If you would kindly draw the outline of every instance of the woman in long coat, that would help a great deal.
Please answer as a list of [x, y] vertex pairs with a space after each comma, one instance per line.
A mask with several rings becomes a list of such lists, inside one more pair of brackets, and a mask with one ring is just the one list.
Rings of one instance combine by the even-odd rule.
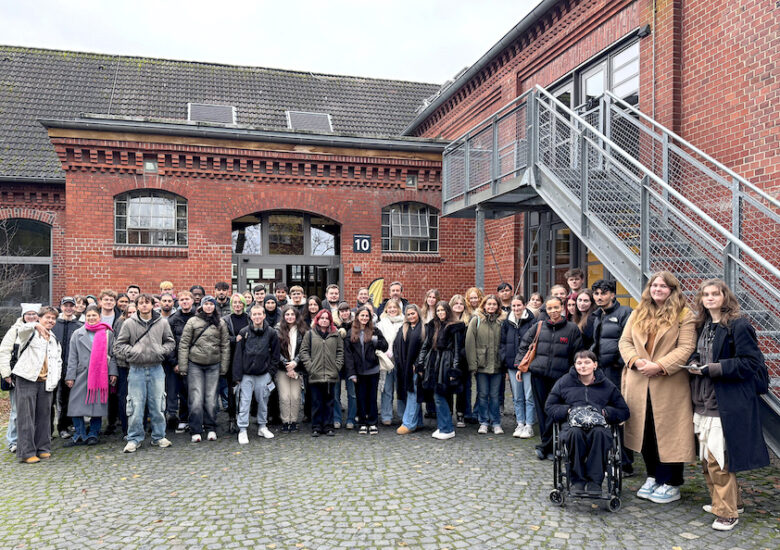
[[625, 426], [624, 444], [628, 448], [642, 453], [647, 468], [648, 478], [636, 495], [660, 504], [679, 500], [685, 462], [693, 462], [695, 458], [692, 409], [688, 374], [684, 367], [695, 348], [696, 331], [694, 315], [687, 306], [678, 281], [674, 275], [666, 271], [653, 274], [643, 291], [639, 305], [629, 318], [619, 342], [619, 349], [625, 364], [622, 382], [622, 393], [630, 409], [631, 415]]
[[740, 314], [739, 304], [734, 294], [721, 279], [711, 279], [703, 282], [694, 300], [698, 327], [697, 350], [691, 358], [691, 364], [700, 367], [691, 369], [691, 387], [694, 410], [694, 429], [698, 437], [703, 470], [712, 502], [703, 509], [717, 516], [712, 525], [713, 529], [724, 531], [733, 529], [739, 521], [739, 512], [743, 507], [735, 473], [769, 465], [769, 457], [764, 439], [759, 410], [759, 394], [768, 392], [768, 372], [758, 345], [756, 333], [748, 320]]
[[[113, 355], [113, 347], [114, 333], [109, 325], [101, 322], [100, 309], [94, 305], [89, 305], [85, 311], [85, 325], [75, 331], [71, 337], [65, 382], [71, 389], [69, 397], [67, 413], [72, 418], [75, 431], [72, 440], [65, 445], [97, 444], [102, 422], [102, 417], [108, 415], [108, 396], [109, 386], [116, 386], [118, 371]], [[86, 431], [84, 417], [90, 417], [89, 432]]]

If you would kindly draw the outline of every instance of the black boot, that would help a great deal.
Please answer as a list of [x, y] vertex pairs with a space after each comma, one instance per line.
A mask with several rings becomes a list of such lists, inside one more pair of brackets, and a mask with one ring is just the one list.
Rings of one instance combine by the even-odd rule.
[[235, 419], [230, 419], [229, 423], [228, 432], [231, 434], [236, 434], [240, 431], [238, 427]]

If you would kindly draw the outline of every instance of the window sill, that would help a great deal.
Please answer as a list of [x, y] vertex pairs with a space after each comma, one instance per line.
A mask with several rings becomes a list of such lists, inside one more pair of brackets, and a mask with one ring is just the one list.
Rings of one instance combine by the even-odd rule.
[[394, 252], [390, 253], [386, 252], [382, 254], [382, 262], [399, 263], [439, 263], [443, 261], [442, 257], [437, 253], [425, 254], [427, 253], [412, 253]]
[[188, 258], [188, 248], [176, 247], [135, 246], [113, 245], [113, 257], [146, 257], [169, 258]]

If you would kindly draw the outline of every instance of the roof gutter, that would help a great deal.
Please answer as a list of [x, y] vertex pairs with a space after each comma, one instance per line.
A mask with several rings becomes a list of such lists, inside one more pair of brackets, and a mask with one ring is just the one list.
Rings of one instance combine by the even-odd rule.
[[439, 95], [422, 111], [416, 117], [403, 131], [401, 135], [409, 135], [427, 118], [439, 107], [451, 97], [507, 47], [514, 42], [526, 31], [545, 13], [561, 0], [543, 0], [498, 42], [487, 52], [481, 57], [465, 72], [450, 85], [445, 91]]
[[177, 123], [113, 119], [81, 118], [72, 120], [60, 119], [40, 119], [39, 123], [46, 128], [52, 128], [109, 132], [122, 132], [232, 140], [280, 143], [309, 146], [323, 146], [353, 148], [366, 148], [391, 151], [398, 151], [422, 153], [442, 153], [449, 141], [408, 137], [394, 138], [385, 138], [290, 132], [237, 128], [216, 127]]
[[19, 183], [31, 183], [54, 184], [65, 184], [67, 180], [63, 177], [61, 178], [41, 177], [27, 177], [5, 176], [0, 176], [0, 182]]

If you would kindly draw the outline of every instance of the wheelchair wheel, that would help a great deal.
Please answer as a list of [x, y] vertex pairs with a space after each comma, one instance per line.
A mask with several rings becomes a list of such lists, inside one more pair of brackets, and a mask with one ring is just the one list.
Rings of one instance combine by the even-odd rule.
[[620, 498], [616, 497], [612, 497], [608, 502], [607, 509], [611, 512], [617, 512], [621, 507], [621, 502]]
[[562, 507], [565, 502], [565, 497], [563, 492], [557, 489], [551, 491], [549, 496], [551, 503], [557, 506]]

